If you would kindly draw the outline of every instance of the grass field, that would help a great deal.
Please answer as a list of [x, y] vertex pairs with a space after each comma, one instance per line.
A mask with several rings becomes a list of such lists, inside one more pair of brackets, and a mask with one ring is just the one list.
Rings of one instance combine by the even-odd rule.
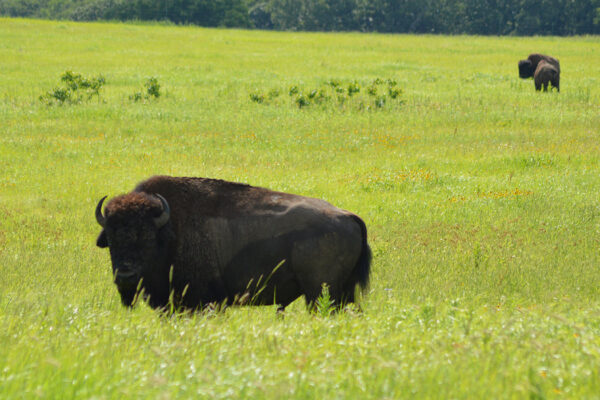
[[[600, 37], [510, 38], [259, 32], [151, 25], [97, 24], [0, 19], [0, 398], [114, 399], [129, 398], [305, 398], [310, 399], [395, 398], [600, 398]], [[278, 318], [273, 307], [236, 308], [220, 313], [163, 318], [144, 304], [125, 311], [112, 283], [109, 253], [96, 247], [95, 207], [100, 197], [130, 191], [137, 182], [153, 174], [212, 177], [243, 182], [325, 199], [364, 218], [374, 256], [370, 289], [361, 302], [364, 312], [323, 317], [307, 313], [301, 300], [290, 306], [284, 319]], [[66, 70], [107, 79], [99, 99], [77, 105], [45, 106], [38, 97], [55, 87]], [[517, 77], [517, 61], [532, 52], [545, 52], [561, 59], [561, 93], [535, 93], [533, 82]], [[307, 92], [333, 79], [361, 84], [361, 99], [341, 106], [334, 102], [298, 108], [287, 92], [294, 85]], [[404, 93], [381, 108], [369, 106], [365, 88], [377, 78], [395, 80]], [[153, 75], [162, 86], [159, 100], [134, 102], [129, 99]], [[261, 105], [250, 100], [250, 94], [274, 91], [282, 95]]]

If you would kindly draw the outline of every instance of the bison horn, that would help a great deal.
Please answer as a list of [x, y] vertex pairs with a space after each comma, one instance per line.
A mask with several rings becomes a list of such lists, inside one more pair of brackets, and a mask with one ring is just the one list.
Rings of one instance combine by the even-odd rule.
[[104, 228], [105, 226], [106, 220], [103, 214], [102, 213], [102, 205], [107, 196], [103, 196], [105, 197], [101, 198], [96, 208], [95, 214], [98, 224]]
[[165, 225], [168, 221], [170, 217], [170, 208], [168, 204], [168, 203], [164, 197], [157, 193], [154, 195], [161, 201], [163, 210], [162, 214], [158, 217], [154, 218], [155, 227], [160, 228]]

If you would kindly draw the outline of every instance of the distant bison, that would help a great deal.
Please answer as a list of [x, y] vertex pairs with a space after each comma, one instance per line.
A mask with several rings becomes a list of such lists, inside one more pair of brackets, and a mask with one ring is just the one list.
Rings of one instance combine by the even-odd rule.
[[357, 215], [335, 207], [322, 200], [284, 193], [238, 183], [202, 178], [155, 176], [141, 183], [130, 193], [113, 198], [102, 213], [103, 197], [96, 206], [96, 219], [103, 228], [96, 243], [101, 248], [109, 247], [115, 283], [125, 306], [132, 306], [140, 292], [152, 308], [164, 308], [172, 303], [176, 308], [197, 309], [210, 304], [277, 304], [280, 311], [302, 294], [311, 309], [322, 291], [322, 284], [328, 285], [331, 298], [337, 308], [355, 301], [356, 285], [365, 290], [369, 280], [371, 256], [365, 224]]
[[[525, 79], [529, 78], [534, 77], [534, 81], [536, 88], [536, 90], [540, 90], [537, 83], [535, 83], [535, 75], [539, 65], [542, 60], [554, 68], [556, 72], [552, 80], [548, 80], [553, 83], [551, 84], [559, 90], [560, 76], [560, 64], [558, 60], [552, 57], [546, 55], [538, 54], [530, 54], [526, 60], [520, 60], [518, 64], [519, 70], [519, 77]], [[550, 74], [548, 72], [543, 74], [544, 75]]]
[[534, 74], [534, 82], [536, 90], [539, 91], [543, 88], [544, 92], [548, 90], [548, 84], [551, 83], [553, 87], [560, 91], [559, 86], [559, 73], [555, 66], [550, 64], [543, 60], [539, 62], [539, 63]]

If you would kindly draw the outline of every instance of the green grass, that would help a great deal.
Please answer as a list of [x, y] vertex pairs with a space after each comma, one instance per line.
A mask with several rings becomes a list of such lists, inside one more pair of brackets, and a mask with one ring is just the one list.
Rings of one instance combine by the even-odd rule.
[[[103, 23], [91, 24], [0, 19], [0, 356], [0, 398], [378, 398], [599, 398], [600, 389], [600, 203], [600, 38], [521, 38], [285, 33]], [[362, 299], [363, 315], [345, 313], [327, 318], [308, 314], [301, 300], [291, 305], [284, 319], [277, 318], [274, 307], [229, 309], [223, 313], [163, 318], [144, 305], [124, 311], [112, 282], [109, 255], [94, 245], [99, 230], [93, 211], [101, 196], [124, 193], [152, 174], [199, 176], [227, 179], [325, 199], [364, 218], [374, 255], [371, 290]], [[400, 102], [377, 110], [329, 105], [298, 109], [286, 92], [294, 84], [312, 90], [332, 79], [359, 82], [364, 88], [376, 78], [394, 78], [403, 92]], [[90, 77], [101, 74], [107, 79], [99, 100], [77, 105], [47, 107], [37, 98], [58, 85], [60, 75], [68, 70]], [[561, 59], [561, 94], [535, 93], [533, 82], [518, 79], [517, 62], [531, 52], [545, 52]], [[133, 103], [128, 96], [141, 90], [148, 77], [157, 77], [163, 95], [157, 100]], [[252, 103], [250, 93], [282, 91], [274, 103]]]

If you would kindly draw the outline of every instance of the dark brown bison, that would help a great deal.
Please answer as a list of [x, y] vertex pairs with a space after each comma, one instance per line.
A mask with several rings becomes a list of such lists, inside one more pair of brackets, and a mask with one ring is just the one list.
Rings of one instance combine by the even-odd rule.
[[110, 249], [114, 280], [124, 305], [132, 306], [140, 292], [152, 308], [164, 308], [171, 304], [179, 309], [198, 309], [210, 304], [278, 304], [280, 311], [302, 294], [310, 308], [322, 291], [322, 284], [328, 285], [331, 298], [337, 307], [355, 301], [355, 289], [358, 284], [364, 290], [369, 280], [371, 255], [364, 222], [356, 215], [333, 206], [322, 200], [284, 193], [238, 183], [202, 178], [155, 176], [141, 183], [130, 193], [113, 198], [102, 211], [103, 197], [96, 207], [96, 219], [103, 228], [97, 240], [97, 246]]
[[[520, 60], [518, 64], [519, 70], [519, 77], [525, 79], [534, 77], [539, 64], [543, 61], [554, 67], [557, 72], [553, 82], [551, 83], [559, 90], [560, 74], [560, 64], [558, 60], [552, 57], [546, 55], [538, 54], [530, 54], [526, 60]], [[536, 88], [537, 90], [537, 83]], [[534, 80], [535, 83], [535, 77]]]
[[550, 64], [543, 60], [539, 62], [539, 63], [534, 74], [534, 82], [536, 90], [539, 91], [543, 88], [544, 92], [548, 90], [548, 84], [551, 83], [553, 87], [560, 91], [559, 86], [559, 73], [555, 66]]

